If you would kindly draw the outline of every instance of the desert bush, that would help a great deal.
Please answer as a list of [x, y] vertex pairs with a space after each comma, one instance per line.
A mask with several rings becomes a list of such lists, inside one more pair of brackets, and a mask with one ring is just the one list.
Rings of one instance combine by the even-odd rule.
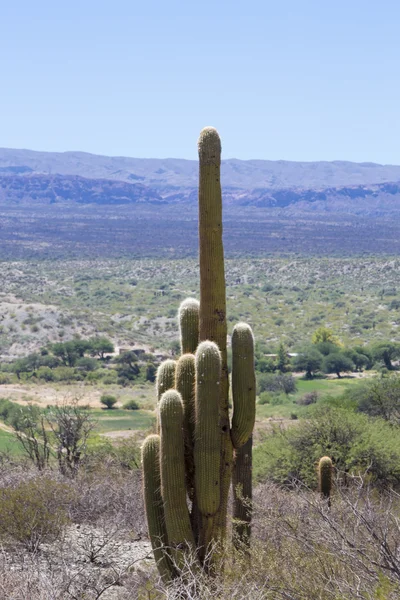
[[5, 385], [11, 383], [11, 376], [6, 373], [4, 373], [0, 372], [0, 385]]
[[73, 497], [72, 488], [64, 483], [60, 483], [48, 477], [43, 476], [26, 482], [21, 482], [15, 487], [0, 488], [0, 535], [4, 538], [10, 538], [21, 543], [30, 551], [36, 551], [41, 543], [46, 540], [53, 540], [58, 538], [69, 521], [68, 517], [67, 508]]
[[97, 369], [97, 370], [86, 372], [85, 381], [91, 383], [100, 382], [102, 379], [104, 375], [105, 369]]
[[258, 389], [258, 394], [265, 391], [274, 392], [282, 392], [288, 394], [296, 392], [297, 386], [295, 378], [290, 374], [263, 374], [258, 377], [257, 385]]
[[319, 396], [318, 392], [314, 389], [313, 391], [306, 393], [298, 399], [296, 401], [297, 404], [302, 406], [306, 406], [317, 403]]
[[49, 382], [50, 381], [55, 381], [56, 377], [56, 375], [54, 372], [54, 370], [47, 366], [41, 366], [37, 371], [36, 375], [38, 379]]
[[365, 382], [353, 389], [348, 390], [347, 397], [351, 400], [355, 401], [359, 411], [367, 414], [373, 417], [380, 417], [392, 423], [400, 424], [400, 378], [397, 374], [392, 376], [376, 377]]
[[117, 398], [115, 396], [108, 394], [103, 394], [100, 399], [100, 402], [108, 409], [112, 409], [117, 402]]
[[[337, 488], [330, 510], [320, 496], [300, 487], [294, 493], [272, 484], [257, 486], [253, 498], [253, 542], [250, 550], [225, 553], [222, 557], [224, 569], [216, 568], [216, 575], [210, 579], [196, 568], [194, 559], [187, 559], [183, 574], [167, 587], [154, 574], [137, 571], [130, 574], [124, 582], [130, 597], [202, 600], [339, 600], [397, 600], [400, 590], [400, 560], [399, 499], [393, 494], [378, 495], [361, 481], [359, 486], [352, 481], [347, 489]], [[145, 591], [148, 596], [140, 594]]]
[[67, 382], [75, 380], [82, 379], [81, 375], [77, 376], [76, 370], [72, 367], [60, 366], [53, 369], [54, 376], [56, 381], [63, 381]]
[[308, 419], [299, 423], [298, 426], [284, 430], [275, 429], [271, 435], [254, 450], [253, 474], [259, 480], [271, 479], [273, 481], [292, 485], [296, 481], [301, 481], [313, 489], [316, 485], [315, 471], [317, 462], [321, 456], [330, 456], [336, 469], [343, 474], [366, 473], [369, 480], [379, 487], [400, 486], [400, 432], [381, 419], [373, 419], [347, 410], [326, 405], [318, 406], [309, 409], [311, 413]]
[[140, 407], [138, 403], [134, 400], [132, 399], [128, 401], [123, 405], [123, 409], [128, 410], [136, 410], [140, 409]]
[[270, 404], [272, 399], [272, 394], [266, 391], [262, 392], [261, 392], [258, 398], [258, 404], [263, 405]]
[[76, 363], [77, 368], [86, 372], [92, 372], [99, 368], [99, 363], [96, 359], [88, 357], [83, 357], [79, 359], [78, 359]]

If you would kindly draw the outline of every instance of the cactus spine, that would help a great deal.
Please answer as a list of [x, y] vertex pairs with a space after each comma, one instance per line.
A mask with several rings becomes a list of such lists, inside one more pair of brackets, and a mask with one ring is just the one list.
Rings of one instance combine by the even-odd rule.
[[254, 341], [250, 327], [245, 324], [236, 325], [232, 335], [233, 367], [232, 383], [234, 411], [231, 431], [229, 416], [229, 387], [227, 361], [227, 333], [225, 279], [222, 239], [222, 208], [220, 178], [221, 150], [220, 137], [214, 128], [206, 128], [201, 132], [198, 144], [200, 169], [199, 196], [200, 284], [200, 303], [190, 298], [182, 303], [178, 313], [182, 355], [177, 364], [168, 360], [160, 366], [157, 376], [157, 394], [160, 399], [161, 449], [161, 493], [170, 554], [176, 569], [175, 574], [179, 575], [186, 550], [196, 544], [198, 557], [205, 571], [214, 571], [215, 560], [205, 560], [209, 547], [224, 541], [227, 523], [227, 507], [233, 467], [233, 445], [237, 454], [233, 484], [240, 493], [235, 495], [235, 517], [245, 525], [239, 537], [249, 540], [251, 511], [243, 512], [245, 505], [240, 499], [251, 498], [251, 438], [255, 415]]
[[318, 478], [319, 490], [323, 498], [328, 499], [328, 503], [330, 506], [330, 500], [332, 488], [332, 469], [333, 471], [332, 461], [329, 457], [325, 456], [320, 459], [318, 466]]

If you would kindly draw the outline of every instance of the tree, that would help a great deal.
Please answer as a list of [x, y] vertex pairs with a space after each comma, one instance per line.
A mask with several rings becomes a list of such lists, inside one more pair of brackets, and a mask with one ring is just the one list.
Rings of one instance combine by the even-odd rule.
[[128, 351], [117, 357], [114, 361], [117, 363], [118, 375], [122, 383], [126, 383], [137, 378], [140, 373], [140, 368], [138, 364], [138, 359], [135, 353], [131, 351]]
[[60, 359], [64, 365], [70, 367], [74, 367], [79, 355], [73, 340], [68, 342], [59, 342], [52, 344], [51, 349], [54, 355]]
[[25, 407], [20, 407], [10, 412], [9, 423], [14, 430], [15, 435], [24, 452], [40, 471], [48, 466], [50, 455], [50, 444], [48, 432], [46, 428], [46, 419], [42, 411], [36, 406], [31, 404]]
[[79, 406], [79, 399], [73, 399], [72, 402], [65, 401], [51, 409], [47, 416], [47, 421], [49, 424], [56, 442], [56, 451], [60, 472], [65, 475], [75, 476], [78, 470], [79, 466], [87, 451], [87, 445], [89, 436], [96, 424], [89, 412]]
[[115, 396], [107, 394], [105, 394], [101, 396], [100, 401], [107, 409], [112, 409], [117, 402], [117, 400]]
[[337, 346], [342, 345], [336, 335], [334, 335], [333, 331], [327, 327], [321, 326], [314, 333], [312, 337], [312, 343], [317, 344], [321, 342], [329, 342]]
[[98, 361], [96, 359], [88, 357], [83, 357], [77, 360], [76, 366], [83, 371], [88, 372], [93, 371], [98, 369], [99, 365]]
[[315, 372], [321, 369], [323, 359], [323, 355], [315, 348], [311, 346], [303, 349], [297, 356], [292, 359], [292, 366], [295, 371], [305, 371], [307, 379], [312, 379], [315, 374]]
[[32, 353], [24, 358], [18, 359], [12, 364], [12, 369], [20, 380], [21, 373], [31, 373], [31, 376], [36, 376], [36, 372], [43, 363], [43, 357], [38, 353]]
[[287, 351], [282, 341], [279, 346], [278, 352], [277, 355], [277, 360], [276, 364], [277, 368], [281, 373], [285, 373], [287, 371], [290, 364], [290, 360], [288, 356]]
[[315, 348], [324, 356], [326, 356], [334, 352], [338, 352], [338, 346], [332, 343], [332, 342], [327, 341], [325, 342], [319, 342], [315, 344]]
[[332, 353], [325, 357], [323, 361], [323, 371], [326, 373], [335, 373], [341, 379], [341, 372], [349, 372], [353, 370], [354, 366], [352, 361], [344, 353], [340, 352], [335, 352], [337, 353]]
[[92, 346], [90, 340], [76, 339], [75, 339], [71, 341], [71, 346], [72, 344], [79, 358], [83, 358], [86, 352], [90, 350]]
[[98, 336], [100, 337], [95, 337], [90, 339], [90, 344], [92, 357], [97, 355], [103, 360], [106, 353], [114, 353], [114, 346], [112, 342], [107, 338], [103, 336]]
[[375, 377], [357, 388], [351, 396], [356, 400], [357, 404], [358, 410], [367, 414], [373, 417], [380, 417], [387, 421], [400, 425], [400, 377], [397, 375], [392, 375], [388, 377]]
[[154, 382], [156, 377], [156, 368], [154, 364], [152, 363], [148, 363], [146, 367], [146, 380], [152, 382]]
[[375, 360], [382, 360], [388, 370], [393, 370], [393, 366], [392, 361], [395, 359], [400, 357], [400, 344], [396, 343], [388, 342], [383, 342], [375, 345], [372, 349], [372, 353]]
[[271, 358], [266, 358], [260, 357], [262, 358], [256, 358], [255, 362], [255, 366], [256, 370], [257, 371], [261, 373], [271, 373], [275, 371], [276, 370], [276, 366], [274, 362]]
[[343, 353], [353, 362], [356, 371], [361, 371], [365, 368], [367, 368], [371, 363], [370, 359], [364, 353], [358, 352], [354, 349], [346, 349]]

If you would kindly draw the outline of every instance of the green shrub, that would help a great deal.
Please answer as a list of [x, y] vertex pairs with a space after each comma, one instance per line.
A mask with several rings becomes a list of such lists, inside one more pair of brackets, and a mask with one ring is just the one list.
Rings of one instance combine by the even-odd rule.
[[77, 378], [75, 370], [73, 367], [60, 366], [58, 367], [57, 367], [53, 370], [56, 382], [57, 381], [70, 381], [77, 380]]
[[0, 385], [5, 385], [11, 383], [11, 376], [6, 373], [0, 373]]
[[76, 363], [76, 367], [83, 371], [88, 372], [94, 371], [99, 368], [99, 363], [96, 359], [88, 357], [81, 357], [83, 358], [78, 359]]
[[98, 369], [98, 370], [87, 372], [86, 377], [86, 381], [89, 382], [96, 382], [102, 380], [103, 374], [104, 374], [104, 370], [102, 369]]
[[400, 486], [400, 431], [381, 419], [371, 419], [363, 415], [326, 404], [310, 408], [309, 418], [296, 426], [282, 431], [277, 429], [261, 444], [254, 449], [253, 475], [259, 480], [270, 479], [276, 482], [289, 484], [294, 480], [300, 480], [313, 489], [316, 485], [316, 464], [320, 457], [325, 455], [331, 457], [335, 467], [339, 473], [364, 474], [372, 482], [379, 486]]
[[263, 405], [272, 403], [271, 402], [272, 396], [269, 392], [265, 391], [260, 393], [258, 401], [258, 404]]
[[37, 371], [37, 378], [38, 378], [45, 381], [55, 381], [56, 377], [54, 372], [50, 367], [46, 366], [41, 366]]
[[68, 485], [57, 482], [47, 477], [40, 477], [29, 481], [23, 482], [13, 488], [9, 487], [0, 489], [0, 536], [12, 539], [21, 543], [30, 551], [36, 551], [42, 541], [51, 541], [58, 538], [68, 523], [67, 508], [67, 503], [73, 499], [73, 491]]
[[115, 396], [108, 394], [103, 394], [100, 399], [100, 402], [108, 409], [112, 409], [117, 402], [117, 398]]
[[123, 405], [123, 409], [128, 410], [136, 410], [140, 409], [140, 407], [138, 403], [134, 400], [132, 399], [128, 401]]

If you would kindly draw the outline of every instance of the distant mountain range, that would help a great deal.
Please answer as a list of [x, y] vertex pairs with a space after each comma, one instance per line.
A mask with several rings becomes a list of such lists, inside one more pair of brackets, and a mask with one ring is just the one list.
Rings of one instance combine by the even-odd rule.
[[[169, 204], [174, 203], [194, 203], [197, 197], [198, 161], [178, 159], [143, 159], [120, 157], [108, 157], [79, 152], [52, 153], [26, 150], [0, 149], [0, 201], [3, 205], [18, 204], [49, 204], [68, 203], [112, 205], [143, 203]], [[301, 162], [228, 159], [222, 163], [222, 184], [226, 205], [263, 208], [273, 207], [296, 213], [319, 212], [361, 214], [371, 216], [400, 215], [400, 166], [339, 161], [327, 162]]]

